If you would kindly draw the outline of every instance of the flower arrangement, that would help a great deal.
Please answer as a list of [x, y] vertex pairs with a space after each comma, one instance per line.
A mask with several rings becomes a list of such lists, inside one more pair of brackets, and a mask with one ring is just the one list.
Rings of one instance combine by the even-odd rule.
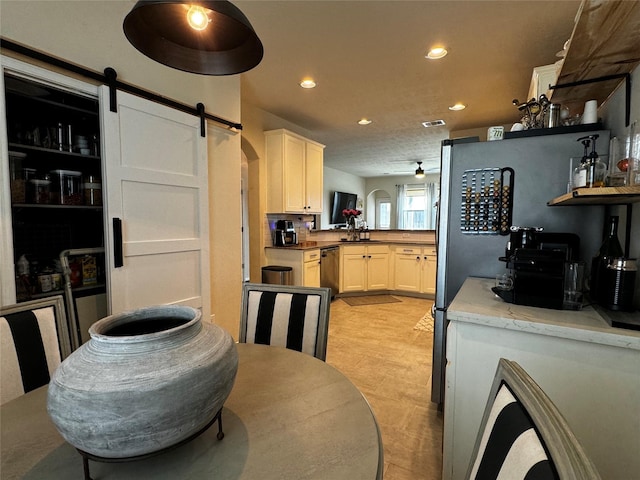
[[342, 213], [344, 217], [348, 219], [351, 217], [355, 217], [361, 215], [362, 212], [360, 210], [354, 209], [343, 209]]

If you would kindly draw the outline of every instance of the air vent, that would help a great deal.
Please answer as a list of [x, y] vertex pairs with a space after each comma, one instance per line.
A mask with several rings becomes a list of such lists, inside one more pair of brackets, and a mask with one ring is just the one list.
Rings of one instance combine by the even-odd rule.
[[422, 122], [422, 125], [426, 128], [440, 126], [446, 125], [444, 120], [436, 120], [434, 121], [430, 121]]

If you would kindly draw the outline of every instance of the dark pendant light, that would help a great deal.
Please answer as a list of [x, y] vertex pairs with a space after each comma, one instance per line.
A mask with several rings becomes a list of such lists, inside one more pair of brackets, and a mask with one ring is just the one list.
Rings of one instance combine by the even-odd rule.
[[230, 75], [244, 72], [259, 64], [263, 56], [263, 46], [245, 15], [236, 7], [226, 0], [193, 1], [159, 0], [142, 0], [137, 2], [125, 19], [123, 26], [126, 37], [134, 47], [150, 58], [170, 67], [189, 72], [208, 75]]
[[415, 177], [420, 179], [425, 177], [425, 173], [423, 169], [421, 167], [422, 162], [420, 161], [417, 162], [418, 166], [418, 167], [415, 172]]

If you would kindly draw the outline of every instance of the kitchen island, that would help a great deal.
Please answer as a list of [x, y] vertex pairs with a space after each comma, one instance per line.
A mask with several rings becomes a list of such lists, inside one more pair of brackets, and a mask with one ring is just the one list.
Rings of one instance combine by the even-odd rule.
[[465, 476], [498, 361], [502, 357], [518, 362], [541, 387], [558, 408], [587, 452], [592, 458], [602, 477], [610, 480], [636, 478], [640, 473], [640, 332], [611, 327], [597, 311], [590, 307], [577, 311], [552, 310], [505, 303], [491, 292], [494, 280], [468, 277], [448, 309], [446, 387], [444, 413], [443, 479], [461, 479]]

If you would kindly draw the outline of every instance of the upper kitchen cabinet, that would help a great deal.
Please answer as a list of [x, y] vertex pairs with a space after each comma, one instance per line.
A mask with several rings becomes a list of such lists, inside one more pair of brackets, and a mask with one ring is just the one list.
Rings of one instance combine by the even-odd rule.
[[[640, 2], [629, 1], [584, 0], [579, 10], [569, 46], [556, 85], [563, 85], [620, 75], [629, 74], [640, 61], [640, 36], [636, 34], [640, 29]], [[597, 100], [599, 105], [603, 103], [622, 81], [622, 77], [615, 77], [608, 80], [582, 84], [553, 90], [552, 102], [566, 105], [573, 111], [581, 112], [585, 101], [593, 99]]]
[[293, 213], [316, 214], [322, 213], [323, 183], [323, 145], [283, 129], [265, 132], [267, 175], [267, 213]]

